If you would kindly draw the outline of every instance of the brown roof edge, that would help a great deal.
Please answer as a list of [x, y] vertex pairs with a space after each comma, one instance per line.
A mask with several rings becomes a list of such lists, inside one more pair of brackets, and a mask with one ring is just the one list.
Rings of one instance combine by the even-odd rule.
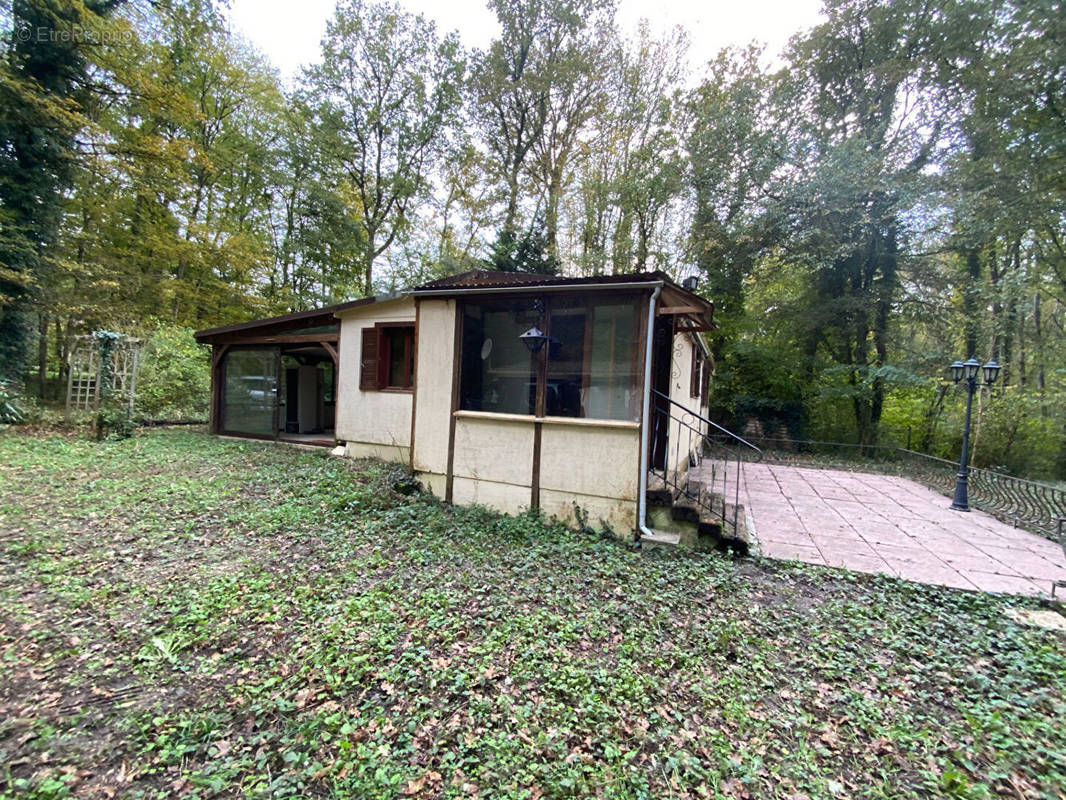
[[[329, 306], [272, 317], [259, 319], [196, 331], [194, 335], [198, 342], [221, 335], [272, 327], [287, 327], [291, 324], [294, 329], [302, 326], [295, 323], [308, 323], [312, 320], [322, 318], [325, 324], [334, 321], [334, 313], [377, 302], [378, 298], [374, 296]], [[303, 327], [314, 327], [306, 324]]]
[[458, 293], [475, 292], [481, 290], [494, 290], [560, 287], [574, 287], [608, 285], [644, 284], [660, 282], [673, 286], [684, 292], [667, 274], [658, 272], [573, 277], [480, 270], [475, 270], [424, 284], [411, 290], [413, 294], [454, 292]]
[[553, 277], [534, 273], [524, 273], [493, 270], [482, 270], [478, 269], [441, 278], [416, 287], [414, 291], [453, 288], [469, 288], [481, 285], [506, 285], [510, 284], [521, 285], [542, 281], [546, 278]]
[[696, 304], [704, 310], [701, 314], [696, 315], [700, 323], [709, 327], [715, 327], [713, 320], [714, 303], [686, 289], [677, 283], [666, 273], [659, 271], [640, 273], [576, 277], [569, 277], [483, 270], [475, 270], [428, 283], [411, 290], [413, 295], [452, 295], [497, 292], [512, 290], [518, 292], [554, 289], [616, 287], [623, 288], [628, 285], [645, 285], [661, 283], [666, 293], [674, 298], [670, 305]]

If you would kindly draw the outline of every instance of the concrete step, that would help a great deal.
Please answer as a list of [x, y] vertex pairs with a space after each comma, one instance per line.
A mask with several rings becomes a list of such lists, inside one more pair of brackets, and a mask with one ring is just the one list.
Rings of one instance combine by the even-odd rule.
[[673, 489], [656, 476], [649, 476], [647, 495], [648, 513], [648, 524], [653, 532], [652, 536], [643, 535], [641, 539], [642, 547], [652, 549], [659, 547], [678, 547], [705, 552], [718, 550], [743, 555], [748, 554], [751, 546], [746, 524], [746, 514], [742, 505], [736, 509], [736, 530], [723, 519], [733, 521], [734, 506], [724, 497], [702, 481], [692, 480], [689, 485], [692, 496]]
[[698, 533], [702, 548], [714, 543], [715, 548], [747, 556], [750, 549], [750, 542], [746, 526], [746, 514], [743, 506], [736, 507], [736, 532], [723, 518], [731, 521], [734, 517], [734, 505], [719, 493], [703, 483], [700, 488], [700, 498], [701, 512]]
[[641, 548], [645, 550], [662, 549], [671, 549], [679, 546], [681, 538], [680, 533], [650, 529], [652, 534], [642, 534], [640, 538]]
[[680, 495], [674, 499], [671, 508], [671, 517], [676, 521], [699, 523], [703, 511], [697, 499], [688, 497], [684, 495]]
[[726, 521], [718, 514], [704, 510], [700, 518], [697, 531], [701, 549], [710, 547], [746, 556], [750, 550], [750, 538], [747, 530], [745, 510], [743, 506], [736, 507], [736, 530], [729, 523], [733, 520], [734, 507], [728, 503], [725, 507]]
[[664, 482], [659, 476], [649, 474], [646, 495], [646, 501], [648, 506], [670, 506], [673, 500], [673, 491]]

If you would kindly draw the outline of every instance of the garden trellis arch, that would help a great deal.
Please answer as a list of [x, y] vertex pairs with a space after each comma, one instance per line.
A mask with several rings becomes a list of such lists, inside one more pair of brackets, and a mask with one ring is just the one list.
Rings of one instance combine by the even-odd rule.
[[[68, 421], [72, 413], [94, 411], [99, 408], [101, 384], [100, 379], [101, 363], [99, 347], [92, 335], [78, 337], [69, 357], [65, 416]], [[126, 396], [131, 413], [134, 405], [137, 375], [140, 360], [141, 340], [123, 335], [114, 345], [111, 352], [112, 372], [112, 393]]]

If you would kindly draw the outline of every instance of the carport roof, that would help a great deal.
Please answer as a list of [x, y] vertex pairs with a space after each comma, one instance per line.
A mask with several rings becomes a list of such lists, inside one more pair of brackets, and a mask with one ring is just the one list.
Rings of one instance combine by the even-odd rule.
[[204, 343], [217, 343], [236, 336], [247, 338], [258, 336], [272, 336], [304, 329], [337, 324], [336, 313], [376, 302], [376, 296], [319, 308], [277, 316], [238, 323], [197, 331], [194, 335], [197, 341]]

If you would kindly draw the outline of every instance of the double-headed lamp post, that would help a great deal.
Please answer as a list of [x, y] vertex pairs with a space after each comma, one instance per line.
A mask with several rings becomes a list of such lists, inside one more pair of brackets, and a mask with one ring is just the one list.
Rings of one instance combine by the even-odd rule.
[[951, 508], [960, 511], [969, 511], [968, 498], [968, 476], [969, 440], [973, 397], [979, 385], [977, 378], [979, 372], [983, 372], [983, 385], [990, 386], [995, 382], [1000, 370], [1000, 365], [994, 361], [990, 361], [983, 366], [972, 356], [966, 363], [956, 361], [950, 367], [952, 379], [957, 384], [961, 381], [965, 381], [967, 392], [966, 412], [963, 432], [961, 457], [953, 501]]

